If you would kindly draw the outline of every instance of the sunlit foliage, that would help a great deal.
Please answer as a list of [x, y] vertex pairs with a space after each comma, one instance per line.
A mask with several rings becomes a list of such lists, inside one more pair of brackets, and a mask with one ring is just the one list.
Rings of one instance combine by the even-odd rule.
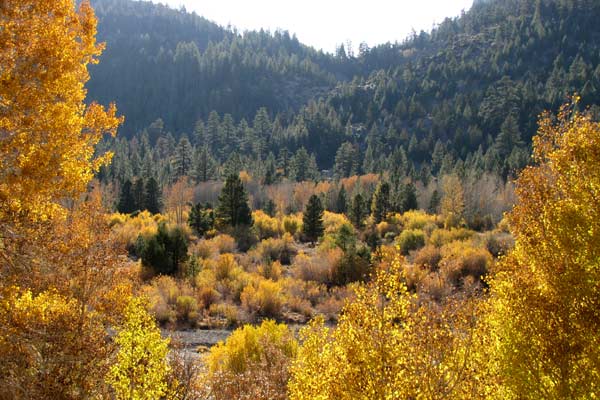
[[72, 0], [59, 0], [50, 2], [6, 0], [0, 9], [2, 24], [0, 34], [0, 163], [0, 216], [17, 215], [44, 220], [62, 210], [59, 200], [81, 193], [101, 164], [110, 159], [110, 153], [99, 157], [94, 155], [94, 146], [101, 138], [103, 133], [114, 134], [122, 119], [116, 118], [116, 108], [111, 105], [108, 110], [94, 103], [87, 106], [83, 103], [87, 92], [83, 87], [89, 78], [86, 66], [96, 62], [104, 47], [96, 43], [96, 19], [88, 1], [82, 2], [77, 10]]
[[598, 267], [600, 256], [600, 124], [594, 122], [588, 117], [564, 106], [555, 121], [548, 113], [542, 117], [538, 134], [534, 139], [534, 158], [538, 165], [527, 168], [519, 177], [517, 187], [518, 203], [509, 216], [509, 223], [516, 237], [515, 250], [501, 261], [497, 274], [491, 282], [491, 309], [488, 319], [491, 326], [498, 371], [502, 379], [497, 398], [587, 399], [597, 397], [600, 392], [600, 371], [598, 333], [600, 321], [600, 273]]

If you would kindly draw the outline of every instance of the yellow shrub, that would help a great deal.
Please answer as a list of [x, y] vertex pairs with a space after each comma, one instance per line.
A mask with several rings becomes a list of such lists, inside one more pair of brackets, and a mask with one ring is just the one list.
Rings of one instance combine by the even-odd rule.
[[463, 279], [470, 276], [477, 280], [487, 273], [492, 263], [493, 259], [491, 255], [486, 249], [474, 247], [468, 243], [462, 242], [454, 242], [442, 247], [442, 259], [439, 264], [440, 266], [440, 272], [444, 279], [453, 285], [457, 285], [461, 284]]
[[449, 230], [443, 229], [437, 229], [432, 232], [429, 239], [429, 243], [437, 247], [440, 247], [446, 244], [450, 243], [454, 241], [463, 241], [472, 238], [475, 232], [464, 228], [458, 228]]
[[160, 323], [173, 323], [177, 321], [184, 322], [194, 322], [198, 317], [198, 303], [193, 290], [186, 281], [177, 281], [169, 276], [161, 276], [154, 279], [150, 284], [142, 287], [142, 292], [149, 300], [150, 311]]
[[323, 218], [323, 224], [325, 229], [325, 233], [332, 233], [337, 232], [340, 227], [345, 224], [350, 224], [350, 222], [344, 214], [340, 214], [327, 211], [324, 211]]
[[155, 215], [150, 214], [148, 211], [142, 211], [134, 217], [123, 214], [113, 214], [109, 219], [109, 223], [116, 241], [123, 246], [133, 246], [140, 235], [146, 239], [156, 234], [159, 223], [165, 221], [165, 218], [159, 214]]
[[278, 261], [273, 261], [273, 262], [262, 264], [258, 267], [258, 273], [266, 279], [270, 279], [276, 281], [281, 278], [282, 270], [282, 264]]
[[412, 230], [413, 229], [408, 229], [401, 232], [396, 241], [403, 255], [407, 255], [411, 251], [417, 250], [425, 245], [425, 235], [423, 231], [418, 229]]
[[125, 223], [128, 218], [128, 214], [114, 213], [110, 215], [109, 215], [107, 219], [108, 219], [108, 223], [111, 228], [116, 225], [121, 225]]
[[435, 215], [428, 214], [421, 210], [412, 210], [404, 213], [400, 220], [402, 225], [404, 229], [424, 229], [428, 225], [436, 225], [439, 218]]
[[268, 238], [277, 237], [283, 234], [284, 230], [282, 225], [279, 219], [271, 217], [261, 210], [257, 210], [252, 213], [253, 221], [254, 221], [253, 225], [258, 235], [259, 239], [264, 239]]
[[287, 215], [283, 217], [283, 225], [284, 231], [288, 233], [293, 236], [297, 234], [301, 230], [302, 226], [302, 214], [293, 214], [291, 215]]
[[176, 300], [176, 307], [178, 318], [184, 321], [191, 322], [195, 322], [198, 317], [198, 302], [194, 297], [190, 296], [179, 296]]
[[214, 263], [215, 271], [214, 269], [216, 280], [222, 280], [229, 279], [235, 277], [240, 268], [232, 254], [223, 254], [219, 256], [219, 257], [215, 265]]
[[258, 283], [256, 280], [249, 285], [245, 287], [241, 294], [240, 298], [242, 306], [250, 315], [258, 315], [266, 317], [279, 317], [281, 313], [284, 301], [281, 285], [276, 282], [259, 278]]
[[210, 388], [211, 398], [218, 400], [248, 398], [260, 400], [283, 400], [287, 398], [287, 382], [289, 378], [288, 368], [298, 351], [298, 345], [292, 332], [283, 324], [277, 324], [273, 321], [267, 320], [257, 327], [247, 325], [234, 331], [230, 337], [225, 341], [212, 348], [207, 358], [208, 370], [208, 384]]
[[383, 221], [376, 225], [376, 231], [379, 236], [383, 238], [386, 234], [390, 232], [397, 233], [396, 227], [393, 225], [385, 221]]
[[252, 253], [257, 260], [255, 261], [264, 262], [279, 261], [283, 264], [287, 265], [291, 264], [291, 260], [296, 253], [296, 250], [292, 236], [288, 232], [281, 238], [269, 238], [262, 241]]

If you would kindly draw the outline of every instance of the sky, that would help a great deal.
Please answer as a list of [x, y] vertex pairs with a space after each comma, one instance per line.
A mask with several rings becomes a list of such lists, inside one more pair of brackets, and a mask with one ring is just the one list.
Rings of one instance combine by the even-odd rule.
[[350, 41], [356, 53], [360, 43], [365, 42], [371, 47], [378, 44], [403, 40], [413, 31], [430, 31], [433, 26], [446, 18], [460, 15], [461, 11], [469, 9], [474, 0], [308, 0], [151, 0], [157, 3], [167, 4], [174, 8], [185, 7], [188, 12], [194, 11], [198, 14], [223, 26], [232, 25], [240, 31], [262, 29], [273, 31], [280, 29], [296, 35], [302, 43], [333, 53], [339, 45]]

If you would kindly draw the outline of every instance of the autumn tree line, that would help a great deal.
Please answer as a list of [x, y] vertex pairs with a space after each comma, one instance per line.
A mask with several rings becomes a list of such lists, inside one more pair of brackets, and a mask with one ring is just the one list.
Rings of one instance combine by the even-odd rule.
[[[464, 205], [469, 192], [458, 190], [466, 182], [457, 171], [439, 177], [443, 190], [439, 196], [441, 216], [416, 210], [392, 210], [394, 190], [394, 172], [340, 178], [333, 197], [325, 196], [333, 184], [300, 180], [291, 187], [262, 188], [245, 169], [226, 174], [213, 206], [188, 200], [195, 189], [185, 173], [170, 182], [160, 202], [160, 176], [134, 174], [123, 178], [119, 190], [131, 176], [144, 179], [141, 184], [130, 182], [129, 195], [118, 200], [129, 208], [164, 207], [162, 215], [144, 211], [109, 215], [115, 205], [106, 176], [112, 154], [98, 144], [104, 135], [114, 136], [122, 120], [114, 105], [85, 104], [88, 65], [96, 63], [104, 47], [96, 42], [96, 18], [89, 2], [7, 0], [0, 5], [0, 248], [0, 398], [231, 399], [412, 399], [416, 398], [583, 399], [598, 397], [599, 368], [598, 361], [598, 255], [600, 164], [600, 124], [593, 119], [593, 110], [581, 111], [579, 96], [555, 115], [543, 113], [533, 144], [533, 163], [517, 176], [515, 206], [489, 235], [468, 229]], [[218, 314], [220, 319], [238, 319], [237, 304], [259, 324], [244, 324], [202, 358], [205, 369], [182, 355], [158, 330], [157, 319], [183, 318], [194, 324], [204, 315]], [[285, 324], [275, 322], [283, 309], [291, 322], [306, 309], [311, 321], [296, 336]], [[268, 193], [273, 204], [262, 210], [251, 205], [251, 184]], [[511, 233], [515, 243], [492, 254], [500, 234]], [[404, 204], [414, 204], [411, 182], [398, 174], [403, 186]], [[148, 279], [146, 267], [166, 260], [158, 251], [168, 254], [164, 269]], [[298, 209], [287, 213], [285, 193], [292, 191]], [[329, 325], [327, 311], [336, 300], [341, 306]], [[167, 158], [176, 170], [189, 164], [184, 158]], [[371, 207], [362, 220], [353, 212], [362, 203]], [[328, 211], [325, 202], [332, 201], [349, 213]], [[357, 187], [362, 188], [347, 202], [339, 200]], [[194, 238], [192, 251], [183, 248], [187, 238]], [[538, 23], [536, 35], [546, 34], [544, 22]], [[126, 246], [142, 254], [128, 258]], [[571, 1], [560, 1], [560, 9], [574, 6]], [[329, 263], [328, 256], [336, 254], [339, 262]], [[197, 184], [202, 190], [215, 182]], [[317, 304], [323, 312], [311, 313]]]

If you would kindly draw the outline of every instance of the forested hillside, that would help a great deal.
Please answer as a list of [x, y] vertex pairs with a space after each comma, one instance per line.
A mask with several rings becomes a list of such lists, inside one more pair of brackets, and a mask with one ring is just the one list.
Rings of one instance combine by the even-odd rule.
[[[246, 400], [501, 399], [596, 399], [600, 397], [600, 145], [597, 4], [591, 1], [559, 0], [536, 1], [480, 0], [464, 15], [398, 44], [359, 48], [358, 55], [340, 46], [335, 56], [317, 52], [284, 33], [240, 33], [215, 25], [195, 15], [142, 2], [117, 0], [75, 1], [2, 0], [0, 8], [0, 399]], [[108, 51], [97, 42], [97, 10]], [[562, 98], [580, 91], [561, 106]]]
[[335, 78], [330, 71], [335, 60], [300, 43], [286, 32], [249, 32], [245, 34], [221, 27], [197, 15], [146, 2], [123, 0], [97, 0], [93, 2], [99, 21], [98, 39], [108, 43], [101, 64], [91, 68], [90, 97], [101, 101], [115, 99], [129, 118], [122, 131], [129, 136], [147, 126], [155, 119], [161, 117], [170, 129], [177, 133], [190, 132], [198, 118], [206, 118], [213, 109], [232, 114], [236, 119], [251, 118], [259, 107], [264, 106], [277, 113], [295, 109], [312, 97], [323, 94], [335, 84]]
[[237, 32], [216, 25], [196, 15], [145, 2], [122, 0], [95, 0], [99, 21], [99, 38], [109, 45], [99, 66], [92, 66], [89, 99], [116, 100], [127, 117], [121, 137], [131, 137], [147, 128], [151, 145], [171, 131], [176, 141], [183, 133], [197, 147], [207, 146], [211, 156], [223, 164], [234, 153], [260, 165], [268, 159], [281, 158], [281, 152], [295, 153], [302, 147], [315, 157], [317, 170], [333, 169], [336, 156], [354, 159], [354, 167], [336, 168], [341, 176], [405, 168], [402, 159], [408, 158], [408, 171], [437, 174], [445, 162], [445, 169], [463, 168], [492, 172], [504, 177], [528, 163], [529, 145], [538, 114], [545, 109], [555, 109], [574, 91], [582, 95], [581, 106], [597, 103], [600, 85], [599, 50], [600, 29], [595, 22], [600, 15], [600, 4], [594, 1], [556, 0], [502, 0], [478, 3], [458, 18], [446, 20], [431, 32], [416, 34], [402, 42], [369, 48], [362, 44], [357, 52], [342, 47], [332, 56], [304, 46], [286, 32]]

